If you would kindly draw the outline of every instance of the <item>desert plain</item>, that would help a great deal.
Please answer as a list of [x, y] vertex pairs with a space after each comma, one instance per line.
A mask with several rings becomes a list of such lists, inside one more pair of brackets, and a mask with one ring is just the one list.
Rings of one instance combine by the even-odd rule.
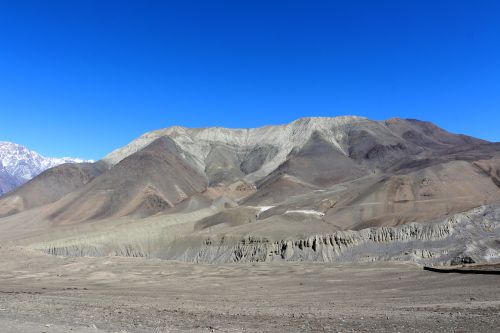
[[128, 257], [88, 257], [64, 258], [16, 247], [1, 247], [0, 252], [0, 324], [3, 332], [189, 332], [453, 332], [495, 332], [500, 326], [500, 275], [450, 273], [446, 274], [425, 271], [419, 266], [409, 263], [369, 263], [352, 265], [328, 263], [297, 263], [197, 264]]

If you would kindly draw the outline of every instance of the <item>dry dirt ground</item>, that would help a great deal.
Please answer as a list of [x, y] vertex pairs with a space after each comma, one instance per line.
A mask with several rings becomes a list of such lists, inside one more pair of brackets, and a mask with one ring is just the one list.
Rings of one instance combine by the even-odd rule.
[[500, 326], [500, 275], [443, 274], [424, 271], [416, 265], [380, 263], [357, 265], [313, 264], [309, 263], [204, 265], [121, 257], [81, 258], [63, 258], [46, 255], [19, 248], [2, 247], [0, 251], [0, 332], [9, 332], [269, 332], [496, 332]]

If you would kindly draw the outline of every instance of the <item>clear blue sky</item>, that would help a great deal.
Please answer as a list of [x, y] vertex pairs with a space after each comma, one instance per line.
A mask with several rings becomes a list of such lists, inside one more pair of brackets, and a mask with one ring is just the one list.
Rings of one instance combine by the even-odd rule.
[[355, 1], [274, 1], [270, 0], [196, 1], [103, 1], [45, 1], [0, 0], [0, 139], [18, 142], [49, 156], [71, 155], [96, 159], [147, 131], [177, 124], [192, 127], [214, 126], [247, 127], [285, 123], [303, 116], [360, 115], [379, 120], [396, 116], [429, 120], [449, 130], [500, 142], [500, 1], [377, 0]]

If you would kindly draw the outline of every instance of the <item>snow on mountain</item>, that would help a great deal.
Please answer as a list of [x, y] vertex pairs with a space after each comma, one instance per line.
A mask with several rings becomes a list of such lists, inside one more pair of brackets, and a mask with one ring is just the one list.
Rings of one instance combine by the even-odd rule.
[[77, 158], [64, 157], [62, 158], [55, 158], [45, 157], [36, 152], [29, 149], [24, 146], [10, 142], [0, 141], [0, 195], [1, 195], [28, 181], [44, 171], [55, 166], [66, 163], [72, 163], [93, 162]]

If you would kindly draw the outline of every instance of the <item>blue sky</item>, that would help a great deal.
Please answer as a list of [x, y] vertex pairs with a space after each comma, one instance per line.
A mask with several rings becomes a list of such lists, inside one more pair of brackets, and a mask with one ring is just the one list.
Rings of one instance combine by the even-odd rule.
[[70, 155], [96, 159], [147, 131], [174, 125], [197, 127], [213, 126], [246, 127], [285, 123], [304, 116], [360, 115], [379, 120], [396, 116], [429, 120], [448, 130], [500, 142], [500, 1], [410, 1], [316, 1], [312, 0], [164, 1], [51, 1], [0, 0], [0, 140], [16, 141], [49, 156]]

